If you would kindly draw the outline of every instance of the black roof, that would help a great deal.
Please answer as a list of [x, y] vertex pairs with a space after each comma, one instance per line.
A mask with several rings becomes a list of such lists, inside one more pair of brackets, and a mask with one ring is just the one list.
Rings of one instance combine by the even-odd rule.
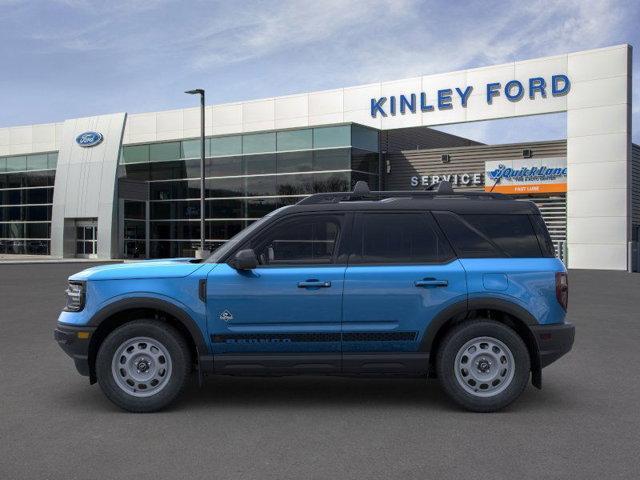
[[419, 191], [370, 191], [364, 182], [359, 182], [353, 192], [327, 193], [313, 195], [304, 199], [292, 206], [286, 208], [286, 213], [317, 211], [368, 211], [375, 210], [380, 211], [409, 210], [430, 211], [449, 211], [461, 214], [540, 214], [539, 210], [533, 202], [524, 200], [514, 200], [505, 195], [480, 192], [454, 192], [450, 185], [438, 186], [437, 190]]

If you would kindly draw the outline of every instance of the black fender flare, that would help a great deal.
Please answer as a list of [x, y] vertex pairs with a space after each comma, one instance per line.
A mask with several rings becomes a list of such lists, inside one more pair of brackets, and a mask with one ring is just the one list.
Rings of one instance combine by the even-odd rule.
[[127, 310], [140, 309], [152, 309], [165, 312], [178, 320], [187, 330], [191, 336], [196, 346], [198, 355], [200, 356], [208, 354], [209, 349], [202, 331], [192, 317], [182, 309], [174, 304], [158, 298], [148, 297], [130, 297], [128, 298], [116, 301], [104, 307], [96, 313], [92, 317], [88, 324], [97, 327], [106, 319], [114, 315]]
[[437, 314], [430, 323], [423, 337], [420, 347], [420, 351], [427, 352], [431, 352], [435, 340], [442, 327], [451, 319], [457, 316], [464, 316], [469, 312], [475, 310], [498, 310], [504, 312], [517, 319], [527, 331], [526, 333], [529, 337], [526, 341], [532, 346], [531, 357], [532, 383], [539, 388], [541, 384], [541, 369], [539, 347], [536, 337], [531, 330], [531, 326], [540, 325], [532, 314], [522, 307], [512, 302], [498, 298], [486, 297], [481, 297], [460, 301], [449, 306]]

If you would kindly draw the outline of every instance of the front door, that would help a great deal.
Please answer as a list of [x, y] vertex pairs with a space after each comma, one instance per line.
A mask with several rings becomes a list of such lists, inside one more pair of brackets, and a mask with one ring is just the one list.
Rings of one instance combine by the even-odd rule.
[[254, 248], [260, 265], [252, 271], [238, 271], [226, 264], [217, 265], [209, 274], [207, 282], [207, 311], [216, 371], [232, 373], [269, 371], [330, 373], [340, 371], [341, 323], [342, 294], [346, 266], [337, 261], [344, 224], [345, 215], [306, 214], [282, 219], [239, 249]]
[[465, 273], [446, 240], [439, 231], [430, 212], [365, 212], [356, 214], [348, 267], [345, 276], [343, 323], [343, 364], [345, 372], [362, 373], [424, 373], [427, 368], [427, 352], [421, 351], [420, 344], [426, 329], [434, 316], [449, 305], [466, 300], [467, 292]]

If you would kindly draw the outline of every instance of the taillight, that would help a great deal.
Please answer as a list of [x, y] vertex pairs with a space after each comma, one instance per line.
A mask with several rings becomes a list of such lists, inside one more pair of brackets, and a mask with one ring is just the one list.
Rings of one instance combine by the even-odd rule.
[[557, 300], [562, 307], [566, 312], [568, 303], [568, 295], [569, 291], [568, 284], [568, 276], [566, 272], [557, 272], [555, 276], [556, 282], [556, 294]]

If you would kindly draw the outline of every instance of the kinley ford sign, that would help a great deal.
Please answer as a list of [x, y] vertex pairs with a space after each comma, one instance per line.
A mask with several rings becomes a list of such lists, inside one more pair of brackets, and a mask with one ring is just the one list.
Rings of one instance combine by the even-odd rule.
[[433, 175], [411, 176], [410, 181], [411, 187], [426, 187], [442, 181], [448, 181], [454, 186], [461, 187], [484, 186], [485, 191], [510, 194], [560, 193], [566, 192], [567, 170], [566, 157], [548, 157], [540, 158], [491, 161], [485, 162], [485, 173], [470, 172]]
[[[387, 97], [371, 98], [370, 103], [370, 115], [375, 118], [379, 115], [383, 117], [409, 113], [414, 114], [418, 112], [431, 112], [435, 110], [446, 110], [453, 109], [455, 104], [465, 108], [474, 89], [474, 85], [468, 85], [463, 89], [459, 87], [442, 89], [432, 92], [413, 93]], [[546, 98], [549, 94], [554, 97], [566, 95], [570, 91], [571, 85], [569, 78], [563, 74], [551, 75], [550, 81], [542, 77], [531, 77], [524, 83], [518, 80], [512, 80], [503, 85], [498, 82], [488, 83], [482, 87], [484, 91], [483, 99], [488, 105], [492, 104], [494, 98], [503, 95], [511, 102], [519, 102], [527, 93], [529, 100], [535, 100], [541, 98]]]

